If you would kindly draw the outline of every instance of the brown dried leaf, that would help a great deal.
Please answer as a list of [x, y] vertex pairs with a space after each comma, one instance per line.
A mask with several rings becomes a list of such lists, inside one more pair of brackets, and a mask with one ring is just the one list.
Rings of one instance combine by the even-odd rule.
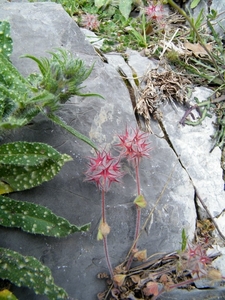
[[[184, 46], [186, 49], [187, 50], [191, 50], [196, 57], [203, 56], [208, 56], [208, 53], [206, 51], [199, 43], [193, 44], [189, 42], [185, 42], [184, 45]], [[206, 44], [205, 46], [208, 50], [210, 53], [212, 50], [212, 44], [208, 44], [210, 43]]]
[[139, 285], [139, 284], [141, 280], [140, 276], [138, 275], [133, 275], [129, 277], [131, 278], [131, 280], [135, 283]]
[[208, 275], [209, 279], [211, 279], [213, 281], [221, 281], [222, 279], [222, 275], [220, 271], [216, 269], [211, 269], [208, 271]]
[[101, 292], [97, 294], [97, 296], [98, 300], [103, 300], [104, 299], [106, 295], [106, 291], [102, 292]]
[[109, 277], [109, 275], [107, 273], [103, 272], [102, 273], [98, 273], [97, 276], [98, 279], [108, 279]]

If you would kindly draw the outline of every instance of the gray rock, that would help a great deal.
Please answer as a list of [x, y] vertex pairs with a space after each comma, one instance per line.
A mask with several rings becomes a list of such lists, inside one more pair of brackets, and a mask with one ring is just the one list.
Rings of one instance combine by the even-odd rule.
[[[83, 181], [88, 157], [94, 153], [89, 146], [76, 139], [71, 135], [42, 116], [37, 116], [30, 125], [6, 135], [1, 143], [11, 141], [36, 141], [48, 143], [63, 153], [71, 154], [73, 161], [65, 165], [62, 170], [53, 180], [33, 189], [11, 195], [13, 198], [38, 203], [52, 209], [54, 213], [66, 218], [72, 223], [80, 225], [88, 222], [92, 223], [90, 232], [79, 234], [75, 234], [63, 239], [59, 239], [30, 235], [18, 230], [0, 228], [1, 240], [1, 247], [7, 247], [26, 255], [32, 255], [39, 259], [51, 269], [56, 283], [64, 288], [72, 299], [86, 300], [91, 299], [96, 299], [96, 294], [105, 289], [105, 282], [97, 279], [96, 275], [100, 272], [107, 272], [102, 243], [96, 240], [97, 229], [101, 217], [100, 212], [100, 194], [94, 185]], [[111, 66], [102, 62], [77, 26], [59, 4], [48, 3], [7, 3], [1, 5], [0, 14], [0, 19], [8, 20], [11, 25], [11, 33], [14, 43], [12, 61], [19, 70], [25, 76], [38, 70], [36, 66], [31, 60], [18, 58], [25, 53], [37, 56], [47, 56], [46, 51], [51, 51], [55, 48], [64, 47], [76, 56], [83, 59], [89, 67], [95, 61], [95, 67], [90, 77], [86, 80], [84, 92], [98, 93], [105, 97], [104, 100], [96, 97], [90, 98], [81, 98], [75, 97], [61, 107], [59, 114], [67, 123], [92, 139], [100, 149], [110, 149], [116, 140], [116, 135], [124, 132], [126, 125], [136, 127], [136, 121], [133, 112], [128, 91], [117, 71]], [[140, 171], [142, 191], [148, 203], [148, 208], [142, 212], [142, 225], [149, 215], [166, 184], [167, 186], [147, 225], [146, 230], [142, 233], [139, 243], [139, 249], [148, 249], [148, 256], [157, 252], [168, 252], [180, 249], [181, 233], [183, 227], [191, 240], [194, 236], [196, 213], [194, 201], [194, 190], [188, 174], [178, 161], [177, 156], [164, 139], [151, 135], [150, 138], [152, 147], [151, 158], [142, 161]], [[123, 261], [133, 241], [135, 217], [135, 210], [132, 202], [136, 194], [135, 177], [133, 169], [129, 165], [123, 164], [126, 172], [121, 184], [114, 185], [106, 195], [108, 224], [112, 227], [108, 239], [110, 255], [114, 267]], [[15, 294], [24, 299], [45, 299], [24, 288], [15, 288]]]
[[206, 16], [208, 15], [209, 11], [214, 10], [217, 12], [217, 17], [216, 19], [212, 21], [212, 23], [216, 32], [222, 37], [224, 36], [224, 31], [225, 21], [224, 17], [225, 5], [224, 1], [212, 0], [212, 4], [209, 6], [207, 5], [209, 5], [211, 1], [204, 1], [202, 0], [197, 6], [196, 8], [192, 9], [190, 7], [190, 3], [191, 5], [192, 1], [187, 1], [186, 5], [185, 3], [185, 8], [187, 12], [191, 14], [195, 20], [197, 19], [202, 9], [203, 11], [204, 23], [206, 20]]
[[[195, 126], [182, 126], [179, 122], [184, 114], [184, 108], [180, 107], [173, 109], [171, 105], [167, 104], [163, 109], [164, 114], [164, 118], [163, 122], [170, 139], [176, 152], [180, 157], [181, 162], [187, 171], [194, 185], [197, 189], [202, 199], [205, 203], [213, 217], [217, 216], [224, 210], [224, 182], [222, 177], [223, 173], [220, 165], [221, 157], [221, 152], [219, 148], [215, 148], [210, 154], [210, 150], [213, 148], [214, 142], [211, 136], [215, 134], [215, 129], [213, 125], [215, 121], [215, 117], [211, 118], [205, 118], [201, 125]], [[201, 101], [205, 100], [213, 93], [209, 89], [196, 87], [192, 95], [193, 98], [196, 97]]]
[[83, 33], [88, 41], [92, 44], [92, 46], [100, 49], [102, 47], [104, 40], [104, 39], [99, 38], [95, 33], [85, 28], [80, 28], [80, 29]]

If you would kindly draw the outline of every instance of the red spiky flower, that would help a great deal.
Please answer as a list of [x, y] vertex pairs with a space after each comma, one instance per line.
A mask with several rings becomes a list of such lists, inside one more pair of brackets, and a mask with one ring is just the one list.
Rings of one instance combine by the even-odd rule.
[[120, 163], [118, 159], [114, 157], [112, 157], [110, 153], [109, 154], [105, 151], [101, 152], [97, 152], [97, 156], [94, 158], [90, 158], [88, 163], [89, 167], [87, 171], [86, 172], [86, 177], [85, 181], [94, 181], [100, 190], [104, 190], [106, 192], [108, 191], [112, 182], [119, 182], [119, 180], [123, 175], [120, 169]]
[[147, 140], [148, 140], [148, 134], [140, 131], [138, 128], [134, 129], [131, 128], [130, 131], [127, 129], [124, 135], [118, 135], [120, 141], [116, 146], [119, 148], [121, 157], [125, 157], [130, 161], [134, 162], [136, 164], [134, 165], [139, 164], [141, 158], [150, 156], [149, 153], [151, 149], [150, 144]]
[[103, 239], [103, 242], [106, 259], [110, 274], [112, 279], [114, 275], [113, 270], [110, 260], [107, 243], [107, 236], [110, 232], [110, 228], [106, 221], [105, 202], [105, 194], [109, 189], [113, 182], [119, 182], [119, 180], [123, 175], [120, 169], [120, 164], [119, 159], [114, 157], [108, 152], [103, 151], [101, 152], [97, 152], [97, 156], [94, 158], [89, 158], [88, 169], [86, 172], [86, 177], [85, 181], [94, 181], [98, 187], [102, 192], [101, 201], [101, 205], [102, 217], [98, 231], [98, 239]]

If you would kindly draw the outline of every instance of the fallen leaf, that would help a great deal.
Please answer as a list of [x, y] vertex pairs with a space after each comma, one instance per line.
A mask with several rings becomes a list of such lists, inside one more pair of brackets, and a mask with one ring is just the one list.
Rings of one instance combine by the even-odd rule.
[[[196, 57], [203, 56], [207, 56], [208, 54], [204, 48], [198, 43], [193, 44], [189, 42], [185, 42], [184, 45], [185, 49], [193, 52], [193, 53]], [[212, 44], [208, 44], [210, 43], [206, 44], [205, 45], [205, 46], [210, 53], [212, 50]]]
[[139, 284], [141, 279], [139, 275], [133, 275], [129, 277], [131, 278], [131, 280], [135, 283]]

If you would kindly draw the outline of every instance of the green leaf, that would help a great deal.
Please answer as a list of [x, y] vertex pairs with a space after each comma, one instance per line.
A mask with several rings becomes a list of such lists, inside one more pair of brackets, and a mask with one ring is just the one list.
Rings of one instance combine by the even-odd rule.
[[123, 15], [127, 20], [129, 16], [131, 11], [132, 5], [132, 0], [120, 0], [119, 5], [119, 9], [122, 15]]
[[21, 201], [17, 201], [4, 196], [0, 196], [0, 225], [7, 227], [14, 227], [21, 228], [23, 231], [35, 234], [41, 234], [46, 236], [59, 237], [64, 237], [76, 232], [89, 230], [91, 224], [86, 224], [81, 226], [77, 226], [68, 222], [67, 220], [54, 214], [51, 210], [43, 206], [28, 202]]
[[94, 144], [90, 139], [74, 129], [70, 126], [68, 125], [62, 120], [57, 116], [53, 114], [48, 114], [49, 119], [50, 119], [57, 124], [64, 128], [69, 132], [75, 136], [79, 139], [90, 145], [92, 147], [97, 150], [97, 148]]
[[0, 82], [2, 82], [6, 85], [5, 86], [13, 90], [14, 89], [18, 90], [16, 91], [21, 91], [21, 93], [25, 93], [23, 92], [26, 91], [26, 87], [30, 84], [28, 82], [19, 72], [9, 61], [1, 52], [0, 55], [0, 67], [1, 65], [0, 72]]
[[186, 233], [184, 227], [182, 230], [182, 236], [181, 249], [183, 252], [186, 248], [187, 244], [187, 238]]
[[10, 143], [4, 144], [0, 146], [0, 168], [1, 180], [9, 185], [13, 191], [19, 191], [28, 189], [36, 186], [42, 183], [51, 179], [58, 173], [65, 162], [72, 160], [70, 156], [66, 154], [61, 154], [56, 150], [52, 147], [46, 144], [41, 143], [17, 142]]
[[196, 7], [197, 7], [197, 6], [200, 2], [202, 0], [193, 0], [191, 3], [190, 8], [193, 9]]
[[65, 290], [55, 285], [50, 269], [42, 264], [36, 258], [29, 256], [24, 256], [14, 251], [8, 249], [0, 248], [0, 278], [8, 280], [18, 286], [25, 286], [30, 288], [34, 290], [36, 294], [46, 295], [50, 300], [61, 299], [67, 299], [68, 296]]
[[9, 290], [5, 289], [1, 291], [0, 292], [0, 300], [18, 300]]
[[110, 1], [105, 0], [95, 0], [95, 6], [98, 8], [103, 7], [101, 6], [106, 5], [104, 4]]
[[1, 53], [8, 59], [12, 52], [12, 45], [13, 43], [10, 34], [10, 26], [9, 22], [5, 21], [0, 21], [0, 53]]
[[9, 194], [7, 193], [13, 192], [13, 190], [10, 186], [9, 184], [8, 186], [8, 184], [1, 181], [0, 182], [0, 195], [5, 194]]

